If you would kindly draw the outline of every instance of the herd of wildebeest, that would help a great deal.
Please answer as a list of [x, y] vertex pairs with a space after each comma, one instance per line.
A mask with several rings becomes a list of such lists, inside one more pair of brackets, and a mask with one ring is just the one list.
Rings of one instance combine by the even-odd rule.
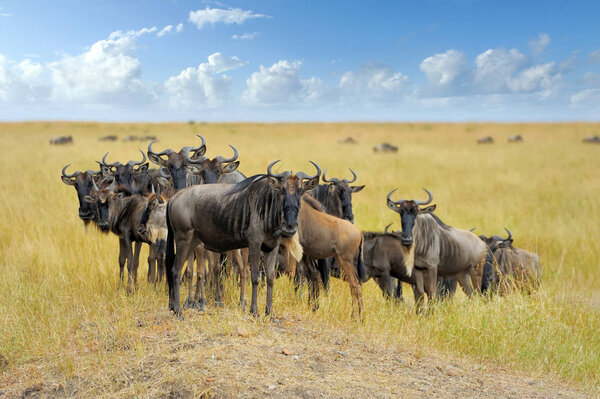
[[[148, 281], [154, 284], [167, 277], [170, 310], [181, 316], [180, 283], [187, 281], [188, 295], [183, 306], [200, 310], [206, 307], [206, 288], [214, 289], [215, 305], [222, 305], [223, 275], [230, 273], [239, 278], [240, 306], [245, 308], [247, 279], [250, 275], [252, 286], [250, 313], [257, 314], [257, 294], [261, 278], [267, 281], [266, 314], [272, 313], [273, 284], [277, 273], [288, 273], [298, 285], [308, 282], [309, 302], [316, 309], [321, 284], [327, 289], [331, 276], [345, 279], [349, 285], [353, 302], [353, 313], [362, 309], [362, 283], [373, 277], [386, 297], [402, 300], [402, 282], [412, 285], [418, 312], [422, 309], [426, 294], [429, 300], [452, 296], [458, 283], [468, 296], [483, 292], [503, 294], [511, 290], [530, 292], [540, 284], [541, 270], [536, 254], [514, 247], [510, 230], [507, 237], [476, 235], [471, 231], [448, 226], [434, 214], [433, 195], [426, 189], [427, 199], [392, 199], [395, 189], [386, 194], [387, 207], [400, 215], [401, 230], [377, 232], [361, 232], [354, 224], [352, 195], [361, 191], [365, 186], [352, 186], [358, 176], [350, 169], [352, 179], [328, 177], [316, 163], [310, 161], [315, 170], [314, 174], [272, 171], [276, 161], [270, 163], [264, 173], [246, 177], [239, 169], [238, 151], [232, 145], [233, 157], [206, 158], [206, 141], [198, 135], [202, 142], [197, 146], [186, 146], [177, 151], [170, 149], [157, 152], [154, 139], [140, 161], [111, 162], [108, 152], [98, 162], [99, 170], [68, 172], [68, 164], [62, 170], [62, 182], [75, 187], [79, 201], [79, 217], [86, 225], [93, 223], [100, 231], [118, 236], [120, 279], [123, 283], [125, 264], [128, 272], [127, 290], [132, 293], [137, 283], [137, 272], [142, 244], [149, 244]], [[149, 169], [147, 158], [159, 168]]]

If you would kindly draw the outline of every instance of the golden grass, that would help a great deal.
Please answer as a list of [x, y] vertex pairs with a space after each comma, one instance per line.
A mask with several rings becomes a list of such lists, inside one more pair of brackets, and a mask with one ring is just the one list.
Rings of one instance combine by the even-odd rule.
[[[0, 236], [0, 372], [6, 376], [26, 368], [31, 375], [53, 373], [57, 381], [66, 381], [116, 367], [141, 368], [162, 350], [196, 339], [198, 334], [232, 336], [239, 326], [259, 336], [270, 322], [261, 319], [256, 321], [236, 310], [237, 287], [228, 280], [225, 311], [210, 306], [204, 317], [187, 312], [188, 320], [179, 324], [168, 313], [165, 289], [155, 290], [145, 283], [145, 249], [142, 255], [139, 291], [128, 297], [118, 283], [117, 239], [85, 228], [77, 216], [77, 200], [74, 190], [60, 182], [60, 168], [70, 162], [73, 170], [96, 169], [95, 161], [110, 150], [109, 160], [139, 159], [140, 142], [98, 142], [98, 137], [108, 134], [158, 135], [157, 149], [176, 148], [197, 143], [194, 133], [205, 135], [209, 156], [230, 154], [229, 143], [240, 151], [241, 170], [248, 175], [264, 172], [267, 163], [282, 158], [282, 168], [312, 172], [309, 159], [328, 169], [328, 176], [349, 176], [348, 167], [358, 173], [357, 183], [367, 187], [353, 198], [356, 223], [362, 230], [380, 230], [391, 221], [399, 225], [398, 216], [385, 207], [385, 193], [398, 186], [398, 196], [424, 198], [423, 186], [434, 193], [438, 215], [448, 224], [463, 228], [477, 227], [476, 233], [501, 234], [505, 225], [514, 233], [515, 245], [538, 253], [543, 267], [543, 284], [537, 295], [467, 299], [461, 294], [451, 302], [439, 304], [427, 316], [415, 316], [407, 290], [405, 306], [385, 302], [372, 280], [364, 286], [365, 317], [361, 323], [350, 319], [351, 303], [347, 285], [336, 280], [317, 313], [310, 312], [305, 296], [299, 299], [287, 278], [277, 279], [273, 307], [280, 317], [297, 319], [322, 335], [343, 333], [349, 339], [398, 350], [405, 347], [418, 356], [432, 351], [521, 370], [530, 375], [551, 375], [594, 392], [600, 390], [600, 297], [599, 292], [600, 146], [581, 144], [581, 137], [599, 132], [598, 124], [189, 124], [1, 123]], [[173, 379], [172, 373], [153, 377], [153, 383], [144, 384], [108, 373], [104, 379], [97, 375], [86, 395], [152, 396]], [[372, 146], [386, 140], [400, 147], [397, 154], [373, 154]], [[49, 146], [49, 137], [73, 134], [74, 145]], [[477, 136], [494, 135], [496, 145], [476, 145]], [[505, 139], [512, 134], [523, 134], [524, 144], [508, 144]], [[359, 144], [337, 144], [338, 139], [352, 135]], [[198, 384], [189, 394], [200, 396], [209, 384]], [[264, 309], [264, 286], [259, 297], [259, 309]]]

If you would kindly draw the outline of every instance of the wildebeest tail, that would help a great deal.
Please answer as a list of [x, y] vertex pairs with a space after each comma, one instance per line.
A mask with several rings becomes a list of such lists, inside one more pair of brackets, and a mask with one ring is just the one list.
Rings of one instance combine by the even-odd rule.
[[358, 251], [358, 258], [356, 262], [357, 270], [357, 275], [360, 282], [364, 282], [368, 280], [367, 274], [366, 265], [365, 267], [363, 256], [363, 238], [361, 234], [361, 239]]
[[166, 218], [167, 230], [168, 228], [167, 237], [166, 254], [165, 261], [167, 281], [169, 289], [169, 295], [171, 295], [173, 290], [174, 284], [174, 277], [173, 270], [175, 258], [174, 236], [172, 227], [170, 223], [169, 212], [170, 203], [167, 204]]

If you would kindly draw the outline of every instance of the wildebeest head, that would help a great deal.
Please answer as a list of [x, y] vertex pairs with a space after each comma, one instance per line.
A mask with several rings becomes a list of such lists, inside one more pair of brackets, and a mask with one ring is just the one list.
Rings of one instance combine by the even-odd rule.
[[314, 162], [310, 161], [317, 169], [317, 173], [313, 176], [308, 176], [303, 172], [299, 172], [294, 175], [289, 171], [276, 174], [272, 172], [272, 168], [279, 160], [270, 163], [267, 169], [267, 175], [268, 183], [272, 189], [278, 191], [283, 201], [282, 213], [283, 211], [282, 235], [289, 238], [297, 232], [298, 224], [297, 220], [300, 204], [300, 200], [304, 192], [312, 190], [318, 186], [321, 170], [319, 166]]
[[239, 155], [237, 149], [231, 145], [230, 146], [234, 152], [234, 155], [230, 158], [225, 158], [221, 156], [218, 156], [212, 159], [203, 156], [197, 152], [191, 157], [192, 165], [187, 166], [189, 170], [193, 171], [193, 174], [200, 176], [203, 184], [207, 184], [220, 183], [223, 175], [234, 172], [239, 165], [239, 161], [236, 161]]
[[85, 222], [86, 224], [94, 218], [94, 214], [90, 202], [85, 199], [85, 197], [90, 195], [92, 190], [95, 178], [99, 178], [101, 172], [88, 170], [84, 172], [77, 171], [72, 174], [67, 174], [66, 169], [71, 165], [69, 164], [62, 169], [62, 180], [65, 184], [74, 186], [76, 190], [79, 202], [79, 218]]
[[508, 234], [508, 238], [499, 237], [501, 236], [493, 235], [488, 237], [484, 235], [480, 235], [479, 237], [486, 245], [491, 253], [494, 253], [497, 249], [511, 247], [513, 240], [511, 232], [506, 228], [505, 229]]
[[354, 218], [351, 199], [351, 195], [362, 190], [366, 186], [350, 186], [350, 183], [356, 182], [357, 174], [351, 169], [349, 169], [353, 176], [353, 180], [344, 179], [340, 181], [338, 178], [327, 179], [326, 176], [327, 169], [323, 174], [323, 181], [330, 184], [327, 188], [329, 202], [327, 204], [328, 208], [334, 207], [336, 209], [328, 209], [333, 212], [334, 212], [338, 215], [342, 215], [342, 218], [351, 222], [354, 223]]
[[184, 189], [187, 185], [187, 173], [196, 174], [197, 170], [191, 166], [202, 163], [202, 157], [206, 151], [205, 139], [201, 136], [197, 135], [203, 142], [199, 147], [192, 147], [188, 146], [182, 147], [180, 151], [176, 152], [171, 149], [167, 149], [159, 153], [152, 151], [152, 144], [158, 140], [151, 141], [148, 146], [148, 158], [154, 163], [168, 170], [172, 178], [175, 190]]
[[391, 194], [398, 189], [394, 189], [387, 194], [387, 203], [388, 207], [400, 215], [402, 229], [401, 238], [401, 243], [407, 247], [411, 246], [413, 242], [413, 231], [416, 219], [419, 214], [425, 214], [433, 212], [437, 205], [433, 205], [422, 209], [420, 206], [430, 204], [433, 199], [433, 195], [428, 190], [424, 189], [427, 193], [429, 197], [427, 201], [415, 200], [411, 200], [403, 199], [396, 201], [391, 200]]
[[168, 199], [154, 192], [154, 190], [146, 199], [146, 207], [143, 212], [141, 216], [138, 228], [138, 233], [147, 237], [149, 241], [154, 242], [154, 241], [150, 235], [148, 230], [152, 230], [152, 228], [149, 229], [147, 225], [150, 221], [158, 208], [166, 206]]
[[99, 189], [95, 182], [93, 182], [90, 194], [84, 198], [91, 204], [91, 208], [94, 213], [94, 217], [97, 225], [100, 230], [105, 233], [108, 233], [110, 225], [109, 217], [110, 203], [116, 195], [123, 196], [124, 193], [115, 194], [110, 188], [105, 188]]
[[140, 190], [135, 185], [135, 178], [148, 172], [148, 163], [146, 163], [146, 156], [143, 151], [140, 150], [143, 156], [142, 161], [138, 162], [131, 160], [124, 165], [119, 162], [107, 163], [106, 159], [108, 152], [103, 156], [101, 164], [103, 173], [113, 177], [116, 184], [115, 188], [117, 192], [122, 192], [128, 195], [138, 193]]

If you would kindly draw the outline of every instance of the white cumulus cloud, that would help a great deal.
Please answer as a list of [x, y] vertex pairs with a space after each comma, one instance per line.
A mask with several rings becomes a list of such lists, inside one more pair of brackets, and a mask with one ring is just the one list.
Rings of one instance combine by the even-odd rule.
[[158, 37], [162, 37], [168, 34], [173, 33], [177, 33], [181, 32], [183, 28], [183, 24], [179, 23], [176, 27], [173, 27], [173, 25], [167, 25], [160, 30], [157, 34]]
[[239, 40], [252, 40], [258, 36], [259, 32], [255, 32], [251, 33], [245, 33], [241, 35], [234, 34], [232, 37], [232, 39]]
[[16, 64], [0, 54], [0, 104], [15, 104], [30, 103], [42, 99], [47, 95], [48, 87], [42, 83], [41, 76], [44, 70], [43, 66], [28, 59], [26, 59]]
[[179, 73], [178, 75], [170, 77], [164, 84], [164, 88], [168, 96], [170, 106], [174, 108], [212, 108], [220, 106], [228, 100], [231, 83], [231, 78], [226, 75], [219, 75], [226, 71], [238, 68], [246, 64], [237, 57], [227, 57], [220, 53], [214, 53], [208, 57], [208, 62], [200, 64], [197, 68], [189, 67]]
[[544, 51], [550, 43], [551, 39], [549, 35], [545, 33], [541, 33], [535, 38], [530, 40], [529, 42], [529, 46], [531, 50], [534, 55], [538, 55]]
[[240, 25], [246, 21], [246, 20], [260, 18], [271, 18], [270, 16], [263, 14], [255, 13], [250, 10], [243, 10], [239, 8], [229, 8], [227, 9], [211, 8], [207, 6], [205, 9], [201, 9], [194, 11], [190, 11], [189, 16], [189, 21], [195, 24], [198, 29], [202, 29], [205, 25], [214, 25], [218, 23], [229, 24], [236, 24]]
[[600, 89], [586, 89], [578, 92], [572, 95], [570, 100], [572, 105], [590, 105], [588, 106], [600, 104]]
[[420, 68], [425, 74], [430, 83], [440, 85], [447, 85], [454, 81], [459, 76], [468, 70], [468, 63], [465, 54], [452, 48], [444, 53], [441, 53], [428, 57], [421, 62]]
[[508, 51], [504, 49], [490, 49], [478, 55], [475, 60], [475, 68], [473, 80], [475, 85], [478, 85], [481, 91], [493, 93], [506, 91], [506, 87], [508, 79], [525, 66], [527, 65], [527, 57], [516, 49], [512, 49]]
[[102, 103], [111, 104], [127, 102], [134, 99], [138, 102], [148, 101], [152, 95], [141, 82], [141, 66], [139, 60], [134, 56], [135, 44], [136, 39], [144, 34], [156, 32], [158, 28], [152, 27], [124, 32], [120, 31], [113, 32], [108, 39], [99, 41], [93, 44], [88, 51], [76, 56], [65, 55], [61, 60], [47, 64], [52, 72], [53, 96], [55, 100], [79, 101], [87, 103]]
[[356, 71], [348, 71], [343, 74], [340, 79], [339, 85], [341, 100], [345, 102], [350, 101], [375, 102], [390, 101], [397, 100], [405, 91], [410, 83], [408, 76], [398, 72], [393, 72], [389, 67], [379, 63], [371, 63], [361, 67]]

